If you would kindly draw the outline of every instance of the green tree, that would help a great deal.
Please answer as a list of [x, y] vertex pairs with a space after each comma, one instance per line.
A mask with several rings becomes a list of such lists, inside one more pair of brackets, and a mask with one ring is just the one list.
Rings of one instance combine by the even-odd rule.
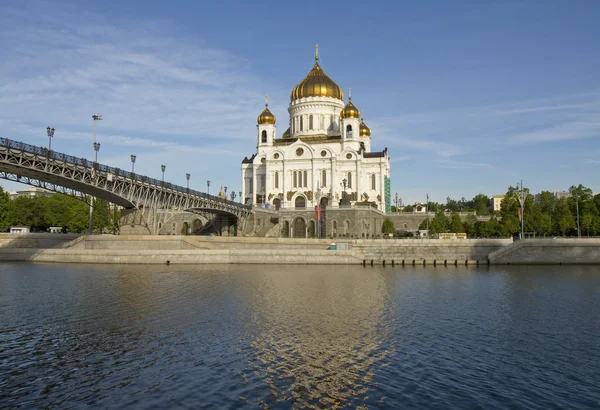
[[592, 230], [594, 223], [595, 216], [591, 213], [585, 213], [581, 218], [580, 222], [580, 226], [582, 230], [587, 232], [587, 236], [590, 236], [590, 230]]
[[490, 214], [490, 204], [491, 202], [489, 197], [485, 195], [480, 193], [475, 196], [472, 200], [470, 204], [470, 209], [475, 211], [477, 215], [486, 216]]
[[391, 234], [395, 233], [395, 228], [393, 223], [390, 218], [386, 218], [383, 223], [382, 226], [382, 233], [386, 234], [393, 233]]
[[7, 192], [0, 186], [0, 232], [6, 232], [10, 226], [10, 223], [8, 219], [9, 214], [10, 202], [10, 198]]
[[574, 219], [570, 209], [568, 202], [565, 198], [561, 198], [561, 199], [557, 201], [554, 211], [553, 218], [556, 225], [556, 229], [563, 236], [565, 236], [567, 231], [576, 227], [575, 219]]
[[449, 231], [455, 233], [460, 233], [465, 232], [465, 228], [461, 219], [458, 213], [454, 212], [451, 215], [449, 225]]

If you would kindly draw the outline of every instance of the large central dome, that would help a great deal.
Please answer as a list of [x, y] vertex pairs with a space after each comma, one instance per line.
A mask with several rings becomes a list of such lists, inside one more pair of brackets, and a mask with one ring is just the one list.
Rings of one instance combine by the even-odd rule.
[[328, 97], [338, 99], [344, 101], [344, 97], [342, 89], [332, 80], [327, 76], [318, 63], [319, 58], [317, 53], [314, 67], [300, 83], [294, 87], [290, 97], [290, 102], [301, 98], [310, 97]]

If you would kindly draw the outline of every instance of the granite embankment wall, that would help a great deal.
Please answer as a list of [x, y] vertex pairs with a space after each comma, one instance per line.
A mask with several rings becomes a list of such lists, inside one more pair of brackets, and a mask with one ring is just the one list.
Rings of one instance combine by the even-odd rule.
[[600, 264], [600, 238], [584, 238], [580, 239], [572, 238], [561, 238], [559, 239], [530, 239], [522, 241], [518, 241], [504, 248], [491, 253], [489, 256], [490, 264], [596, 264]]
[[376, 263], [391, 263], [392, 259], [396, 263], [404, 262], [411, 264], [413, 260], [417, 263], [445, 263], [459, 263], [472, 262], [486, 263], [489, 254], [512, 244], [512, 239], [486, 239], [452, 240], [428, 239], [421, 240], [409, 239], [403, 240], [357, 240], [352, 248], [361, 253], [368, 263], [372, 260]]
[[366, 263], [380, 264], [384, 263], [427, 264], [487, 264], [489, 259], [490, 264], [600, 264], [600, 239], [555, 239], [519, 241], [513, 244], [510, 239], [450, 240], [361, 240], [337, 241], [350, 243], [350, 250], [326, 250], [331, 240], [242, 237], [188, 236], [122, 236], [102, 235], [77, 237], [72, 235], [31, 234], [25, 235], [0, 236], [0, 260], [69, 263], [104, 263], [185, 264], [215, 263], [230, 264], [329, 264], [336, 265]]
[[39, 249], [60, 248], [69, 246], [74, 241], [81, 236], [77, 234], [57, 234], [41, 233], [19, 234], [0, 233], [0, 248], [32, 248]]

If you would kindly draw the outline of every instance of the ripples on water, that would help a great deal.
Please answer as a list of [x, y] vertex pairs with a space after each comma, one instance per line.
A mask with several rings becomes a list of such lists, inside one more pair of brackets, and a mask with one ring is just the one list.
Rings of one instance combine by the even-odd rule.
[[390, 268], [275, 266], [210, 266], [198, 267], [0, 264], [0, 408], [52, 407], [143, 408], [440, 408], [600, 408], [600, 269], [596, 267], [476, 268]]

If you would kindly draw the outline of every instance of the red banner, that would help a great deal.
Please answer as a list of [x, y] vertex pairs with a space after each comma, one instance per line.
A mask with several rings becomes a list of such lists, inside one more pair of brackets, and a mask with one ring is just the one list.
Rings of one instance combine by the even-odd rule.
[[315, 206], [315, 220], [320, 221], [321, 211], [320, 206], [316, 205], [318, 206]]

